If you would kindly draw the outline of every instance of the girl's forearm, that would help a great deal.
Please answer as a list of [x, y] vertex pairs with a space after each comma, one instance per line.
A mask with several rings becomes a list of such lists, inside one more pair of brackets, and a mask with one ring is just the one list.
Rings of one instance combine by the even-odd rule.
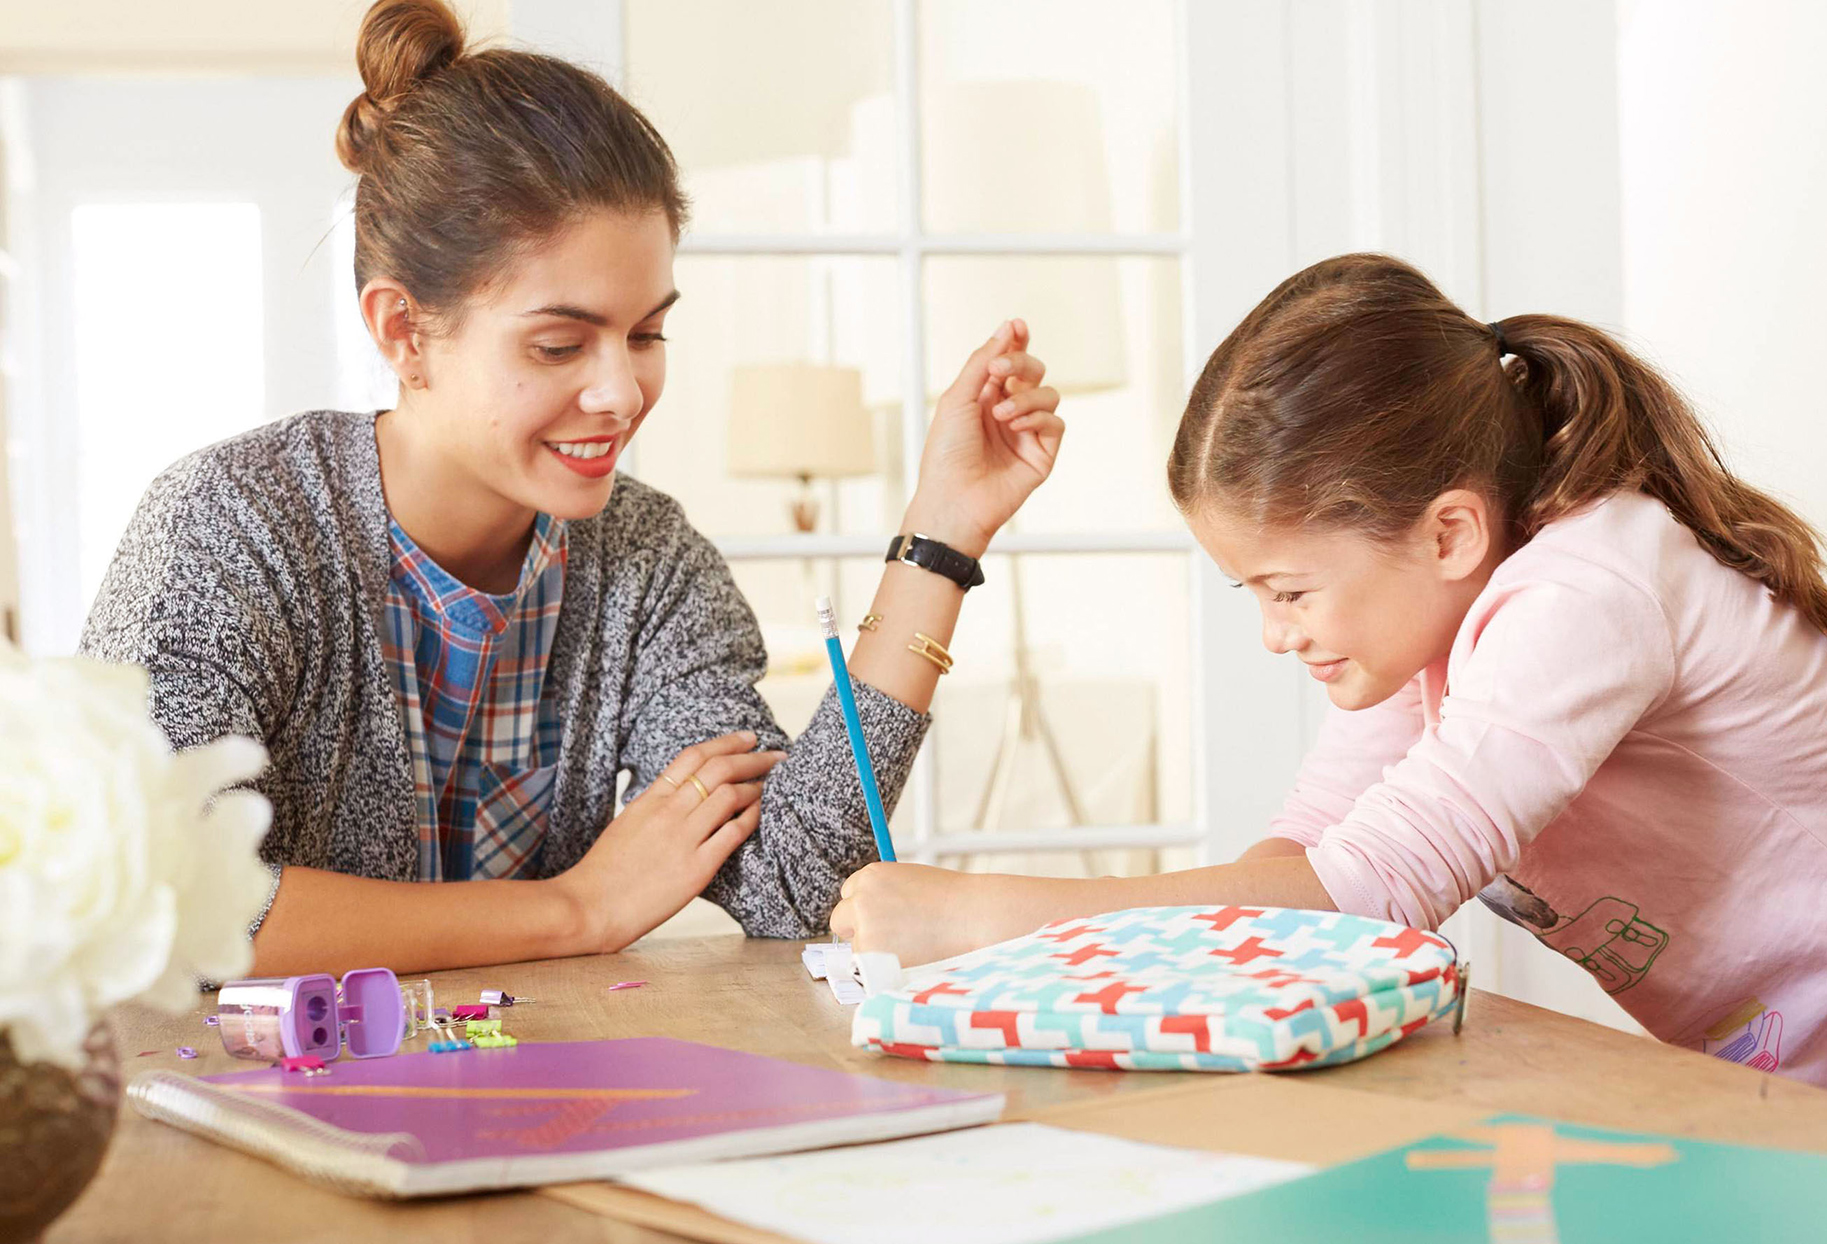
[[1307, 849], [1305, 845], [1289, 839], [1280, 837], [1267, 837], [1253, 844], [1239, 856], [1239, 862], [1303, 855]]
[[1132, 907], [1199, 905], [1258, 905], [1334, 911], [1337, 906], [1321, 884], [1304, 854], [1246, 857], [1235, 863], [1145, 876], [1068, 879], [991, 875], [982, 877], [984, 891], [973, 906], [994, 926], [980, 930], [980, 945], [1022, 935], [1054, 920], [1080, 918]]

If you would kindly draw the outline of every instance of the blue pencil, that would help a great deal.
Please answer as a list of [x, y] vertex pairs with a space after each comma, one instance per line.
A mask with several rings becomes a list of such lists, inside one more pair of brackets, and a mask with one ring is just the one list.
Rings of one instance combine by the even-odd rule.
[[817, 601], [819, 622], [832, 668], [835, 683], [880, 859], [886, 862], [895, 862], [896, 858], [877, 784], [861, 725], [837, 628], [834, 608], [829, 597], [820, 596]]

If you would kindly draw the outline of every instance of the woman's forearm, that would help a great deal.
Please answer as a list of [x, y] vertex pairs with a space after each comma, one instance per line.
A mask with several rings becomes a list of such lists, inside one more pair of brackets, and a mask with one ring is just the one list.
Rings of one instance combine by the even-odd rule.
[[[882, 619], [875, 631], [860, 631], [848, 664], [853, 678], [872, 686], [919, 713], [928, 711], [941, 673], [936, 664], [907, 648], [919, 632], [944, 647], [950, 644], [965, 594], [957, 584], [937, 573], [896, 561], [887, 565], [869, 611]], [[941, 519], [923, 517], [917, 509], [910, 509], [901, 530], [929, 535], [972, 557], [981, 557], [988, 545], [978, 536], [947, 529]]]
[[316, 869], [286, 867], [273, 905], [254, 938], [254, 975], [281, 976], [323, 972], [339, 975], [355, 967], [386, 966], [397, 972], [418, 972], [593, 953], [601, 943], [591, 941], [590, 913], [557, 881], [484, 880], [433, 884], [385, 881]]

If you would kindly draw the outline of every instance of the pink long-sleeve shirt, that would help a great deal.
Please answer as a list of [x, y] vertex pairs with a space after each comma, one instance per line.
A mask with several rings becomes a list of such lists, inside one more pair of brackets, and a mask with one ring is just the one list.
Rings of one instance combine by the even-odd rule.
[[1358, 712], [1332, 711], [1271, 834], [1299, 842], [1338, 908], [1432, 929], [1475, 894], [1581, 965], [1658, 1039], [1827, 1085], [1827, 636], [1748, 577], [1719, 563], [1652, 497], [1624, 492], [1548, 526], [1499, 566], [1460, 627], [1450, 653], [1386, 702]]

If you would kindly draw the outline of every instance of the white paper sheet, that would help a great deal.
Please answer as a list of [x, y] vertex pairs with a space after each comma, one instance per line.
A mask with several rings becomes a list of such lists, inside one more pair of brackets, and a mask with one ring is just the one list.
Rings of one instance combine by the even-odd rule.
[[842, 947], [847, 951], [848, 943], [816, 942], [806, 944], [802, 952], [802, 962], [811, 977], [816, 980], [825, 979], [827, 975], [826, 960], [827, 953], [834, 947]]
[[1166, 1147], [1029, 1123], [1017, 1123], [779, 1157], [679, 1166], [629, 1174], [622, 1183], [677, 1200], [694, 1203], [732, 1220], [821, 1244], [1035, 1244], [1117, 1227], [1240, 1194], [1309, 1173], [1315, 1168], [1301, 1163]]

